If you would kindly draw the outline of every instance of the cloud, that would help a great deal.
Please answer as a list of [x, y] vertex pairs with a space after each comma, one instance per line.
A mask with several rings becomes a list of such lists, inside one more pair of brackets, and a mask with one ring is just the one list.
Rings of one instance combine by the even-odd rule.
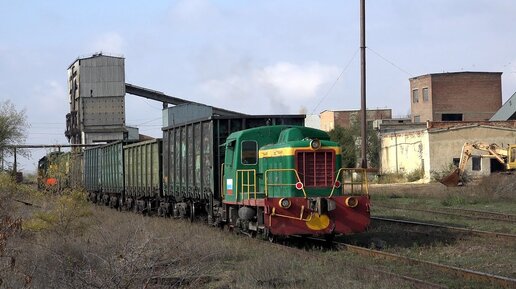
[[103, 34], [98, 37], [93, 42], [91, 46], [90, 44], [89, 50], [96, 52], [100, 52], [101, 51], [106, 53], [123, 54], [124, 49], [124, 40], [122, 36], [115, 32], [108, 32]]
[[281, 62], [274, 65], [266, 67], [262, 70], [256, 72], [255, 76], [257, 81], [264, 86], [268, 86], [276, 92], [275, 94], [285, 100], [306, 100], [315, 97], [320, 86], [338, 76], [338, 68], [331, 66], [325, 66], [315, 62], [301, 65], [293, 64], [286, 62]]
[[[202, 92], [224, 101], [229, 102], [231, 106], [238, 108], [240, 110], [248, 107], [247, 111], [253, 111], [260, 110], [262, 113], [270, 111], [277, 113], [296, 113], [300, 111], [301, 106], [305, 107], [307, 102], [313, 101], [322, 95], [321, 89], [323, 85], [332, 81], [338, 76], [339, 69], [334, 66], [323, 65], [317, 62], [312, 62], [300, 64], [296, 64], [287, 62], [280, 62], [265, 67], [251, 68], [247, 73], [231, 74], [220, 78], [210, 79], [201, 83], [200, 88]], [[269, 100], [269, 107], [263, 107], [263, 99]]]

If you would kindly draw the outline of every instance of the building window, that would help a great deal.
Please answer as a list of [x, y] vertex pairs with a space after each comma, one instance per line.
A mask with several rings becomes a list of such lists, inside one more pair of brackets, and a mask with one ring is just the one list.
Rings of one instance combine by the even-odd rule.
[[472, 159], [472, 170], [475, 171], [480, 171], [481, 169], [481, 157], [479, 156], [473, 156]]
[[414, 123], [420, 123], [421, 122], [419, 114], [418, 116], [414, 116]]
[[458, 167], [460, 162], [460, 158], [453, 158], [453, 159], [452, 161], [454, 166], [457, 167]]
[[414, 89], [412, 92], [412, 99], [413, 103], [418, 103], [419, 101], [419, 93], [418, 89]]
[[258, 146], [256, 141], [244, 141], [242, 142], [241, 153], [241, 160], [242, 164], [253, 165], [257, 163], [257, 160]]
[[427, 88], [423, 88], [422, 93], [423, 91], [423, 101], [426, 102], [429, 100], [429, 89]]
[[445, 114], [443, 113], [441, 117], [441, 120], [444, 121], [462, 121], [463, 119], [463, 114]]

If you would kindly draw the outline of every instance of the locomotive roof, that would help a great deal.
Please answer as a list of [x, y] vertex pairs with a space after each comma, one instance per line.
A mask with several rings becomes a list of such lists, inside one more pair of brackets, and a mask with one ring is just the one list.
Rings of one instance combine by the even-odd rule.
[[328, 134], [324, 131], [317, 129], [308, 127], [291, 125], [275, 125], [271, 126], [264, 126], [242, 130], [231, 134], [227, 137], [227, 142], [245, 136], [256, 134], [256, 137], [260, 137], [260, 135], [267, 134], [277, 134], [277, 143], [284, 143], [293, 140], [298, 140], [302, 139], [306, 137], [316, 138], [322, 140], [329, 140], [330, 138]]

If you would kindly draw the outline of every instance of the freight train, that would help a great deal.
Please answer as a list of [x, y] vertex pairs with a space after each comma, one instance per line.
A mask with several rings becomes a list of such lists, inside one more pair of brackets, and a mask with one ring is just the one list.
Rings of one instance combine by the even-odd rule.
[[210, 114], [207, 118], [174, 122], [163, 127], [163, 139], [132, 143], [120, 141], [84, 150], [82, 162], [84, 187], [91, 201], [115, 208], [178, 218], [205, 219], [210, 225], [229, 228], [245, 234], [270, 238], [293, 235], [318, 235], [330, 237], [336, 234], [348, 234], [365, 231], [370, 222], [369, 201], [365, 172], [359, 169], [341, 169], [341, 149], [338, 143], [332, 142], [326, 132], [303, 126], [303, 117], [275, 116], [223, 116]]

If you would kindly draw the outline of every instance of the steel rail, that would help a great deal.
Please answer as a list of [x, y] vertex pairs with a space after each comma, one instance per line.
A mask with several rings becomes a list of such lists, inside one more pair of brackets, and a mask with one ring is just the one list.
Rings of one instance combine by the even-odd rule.
[[401, 261], [408, 264], [418, 264], [433, 268], [443, 272], [446, 272], [462, 278], [468, 280], [487, 282], [501, 286], [501, 288], [516, 288], [516, 279], [467, 269], [457, 267], [408, 257], [391, 253], [361, 247], [339, 242], [335, 242], [333, 243], [339, 247], [358, 254], [376, 257], [380, 257], [385, 259], [392, 260]]
[[399, 279], [410, 282], [413, 284], [413, 288], [422, 289], [445, 289], [450, 287], [446, 286], [419, 279], [412, 277], [408, 276], [377, 269], [363, 267], [359, 269], [366, 271], [369, 271], [374, 274], [379, 274], [377, 275], [383, 276], [387, 278], [394, 278]]
[[428, 223], [416, 221], [411, 221], [396, 219], [381, 217], [371, 217], [372, 220], [375, 220], [396, 223], [410, 225], [424, 226], [445, 229], [463, 232], [472, 234], [480, 236], [486, 236], [500, 238], [500, 239], [515, 240], [516, 236], [515, 234], [502, 233], [489, 231], [485, 231], [473, 229], [457, 227]]
[[505, 213], [488, 211], [479, 210], [460, 208], [445, 208], [445, 210], [448, 210], [461, 211], [476, 214], [482, 214], [487, 215], [498, 216], [509, 219], [513, 219], [516, 220], [516, 214]]
[[454, 216], [465, 218], [472, 218], [486, 220], [492, 220], [506, 222], [510, 222], [512, 223], [516, 221], [511, 219], [507, 215], [503, 215], [507, 217], [503, 219], [501, 218], [490, 217], [484, 216], [465, 215], [456, 213], [440, 211], [427, 209], [414, 208], [402, 207], [398, 207], [382, 205], [375, 205], [375, 207], [385, 208], [397, 210], [403, 210], [412, 211], [425, 212], [435, 214]]
[[[409, 282], [413, 285], [412, 288], [423, 289], [445, 289], [450, 287], [443, 285], [408, 276], [395, 273], [375, 268], [359, 266], [355, 266], [355, 268], [364, 271], [369, 271], [370, 273], [385, 277], [386, 278], [392, 278], [401, 280]], [[305, 237], [305, 239], [320, 242], [327, 244], [326, 240], [315, 237]], [[295, 249], [294, 247], [286, 245], [278, 245], [281, 246], [287, 246], [287, 248]], [[290, 237], [299, 238], [303, 238], [300, 236], [294, 235]], [[337, 244], [334, 241], [333, 244]]]

